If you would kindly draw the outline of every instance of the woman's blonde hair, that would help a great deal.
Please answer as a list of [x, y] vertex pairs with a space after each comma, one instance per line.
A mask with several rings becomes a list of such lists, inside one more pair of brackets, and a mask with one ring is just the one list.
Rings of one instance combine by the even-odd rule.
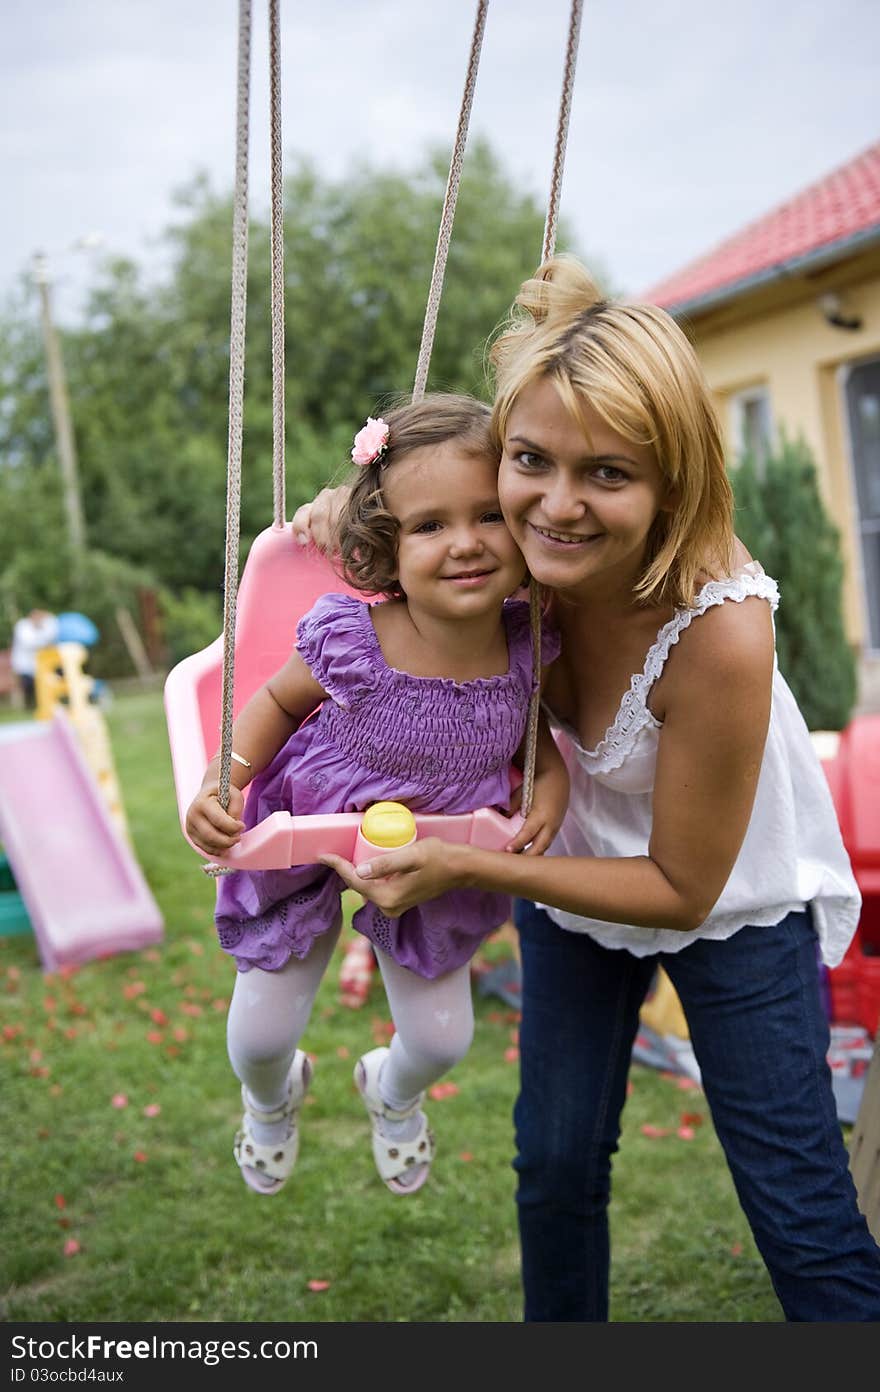
[[709, 390], [693, 349], [681, 329], [666, 312], [653, 305], [616, 301], [603, 297], [585, 268], [573, 256], [559, 255], [548, 260], [522, 286], [508, 320], [488, 352], [495, 384], [492, 426], [498, 448], [502, 448], [510, 413], [523, 389], [545, 377], [553, 381], [564, 404], [588, 435], [581, 405], [588, 404], [618, 433], [635, 444], [650, 446], [676, 501], [672, 511], [659, 513], [649, 534], [645, 568], [634, 592], [644, 602], [690, 605], [700, 572], [716, 577], [729, 571], [733, 547], [733, 495], [725, 469], [721, 434]]
[[386, 507], [381, 486], [388, 470], [412, 451], [455, 439], [466, 456], [491, 458], [496, 465], [500, 457], [491, 429], [491, 410], [485, 403], [462, 393], [431, 393], [414, 402], [399, 404], [382, 416], [388, 427], [387, 448], [381, 458], [359, 469], [336, 529], [341, 575], [354, 588], [366, 593], [400, 597], [403, 593], [396, 578], [397, 566], [398, 520]]

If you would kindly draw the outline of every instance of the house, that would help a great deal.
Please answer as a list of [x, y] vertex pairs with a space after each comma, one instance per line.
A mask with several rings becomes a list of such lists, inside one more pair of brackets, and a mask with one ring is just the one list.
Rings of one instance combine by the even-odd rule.
[[803, 435], [814, 456], [826, 507], [840, 534], [845, 564], [844, 619], [847, 636], [862, 656], [863, 681], [880, 684], [880, 140], [847, 163], [790, 198], [638, 297], [668, 309], [692, 338], [716, 398], [732, 463], [746, 448], [760, 458], [781, 426], [791, 436]]

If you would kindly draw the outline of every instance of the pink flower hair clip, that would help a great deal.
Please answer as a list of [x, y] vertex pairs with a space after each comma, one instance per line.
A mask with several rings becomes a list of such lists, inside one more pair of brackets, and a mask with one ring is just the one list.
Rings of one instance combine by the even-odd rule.
[[389, 426], [383, 419], [368, 417], [366, 424], [355, 436], [351, 453], [351, 458], [354, 464], [360, 467], [365, 467], [383, 458], [388, 448]]

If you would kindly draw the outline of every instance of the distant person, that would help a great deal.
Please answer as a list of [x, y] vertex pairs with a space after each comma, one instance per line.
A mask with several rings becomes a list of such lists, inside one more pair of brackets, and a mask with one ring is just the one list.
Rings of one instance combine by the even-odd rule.
[[26, 709], [33, 710], [36, 706], [36, 671], [37, 653], [43, 648], [57, 642], [58, 622], [55, 614], [35, 606], [28, 614], [18, 619], [14, 626], [10, 661], [13, 671], [17, 678]]

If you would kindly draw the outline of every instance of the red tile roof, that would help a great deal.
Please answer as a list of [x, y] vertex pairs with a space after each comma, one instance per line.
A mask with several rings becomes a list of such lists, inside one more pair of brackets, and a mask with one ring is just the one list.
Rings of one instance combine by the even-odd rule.
[[880, 237], [880, 140], [851, 161], [800, 192], [679, 271], [642, 293], [639, 298], [671, 310], [695, 310], [733, 297], [758, 283], [772, 280], [801, 262], [827, 256], [835, 246], [843, 251], [847, 244]]

